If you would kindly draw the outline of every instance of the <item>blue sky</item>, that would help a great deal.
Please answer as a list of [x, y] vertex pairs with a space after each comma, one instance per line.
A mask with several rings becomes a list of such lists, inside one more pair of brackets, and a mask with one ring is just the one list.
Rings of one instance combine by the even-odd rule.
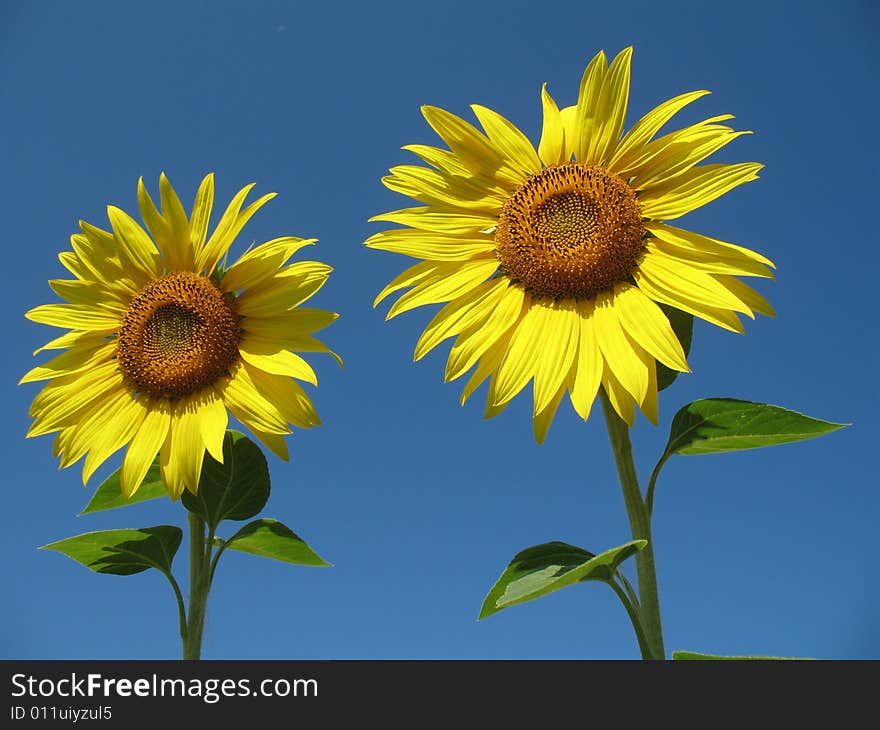
[[[376, 292], [406, 265], [406, 258], [364, 249], [371, 215], [410, 204], [378, 183], [389, 166], [411, 161], [400, 145], [436, 142], [418, 109], [427, 102], [467, 117], [471, 102], [497, 109], [535, 138], [540, 122], [539, 88], [545, 80], [561, 105], [573, 103], [583, 68], [596, 51], [635, 45], [628, 125], [659, 102], [687, 90], [711, 89], [682, 122], [728, 112], [755, 135], [736, 140], [717, 160], [764, 162], [762, 177], [681, 220], [682, 226], [757, 249], [777, 262], [778, 280], [756, 284], [779, 314], [748, 323], [744, 338], [698, 322], [690, 362], [694, 371], [661, 395], [659, 428], [640, 418], [633, 433], [639, 468], [647, 474], [665, 442], [669, 421], [680, 405], [699, 397], [728, 396], [764, 401], [853, 426], [819, 440], [740, 454], [674, 458], [658, 486], [654, 528], [667, 649], [845, 658], [878, 658], [880, 585], [874, 552], [880, 506], [875, 469], [878, 354], [874, 228], [878, 54], [872, 46], [879, 15], [869, 3], [695, 2], [314, 3], [274, 2], [29, 3], [18, 0], [0, 9], [0, 67], [4, 280], [2, 387], [5, 479], [0, 656], [12, 658], [173, 658], [180, 654], [171, 589], [154, 571], [127, 578], [99, 575], [36, 546], [90, 530], [184, 523], [183, 509], [167, 500], [75, 518], [119, 455], [83, 490], [78, 466], [59, 473], [48, 437], [26, 440], [28, 405], [39, 388], [15, 384], [34, 363], [30, 353], [55, 331], [24, 320], [23, 311], [53, 299], [45, 280], [62, 276], [57, 257], [81, 218], [103, 227], [107, 203], [136, 213], [135, 184], [142, 174], [153, 191], [163, 170], [186, 201], [206, 171], [216, 172], [218, 206], [248, 181], [280, 194], [246, 228], [238, 247], [287, 234], [321, 239], [308, 253], [335, 267], [329, 282], [313, 302], [343, 315], [323, 337], [346, 361], [342, 370], [327, 356], [311, 357], [321, 382], [312, 395], [325, 425], [290, 438], [291, 462], [269, 457], [274, 492], [264, 513], [288, 524], [336, 567], [306, 569], [230, 553], [221, 561], [209, 611], [203, 655], [211, 658], [635, 658], [638, 653], [626, 615], [607, 586], [586, 583], [476, 622], [481, 599], [514, 554], [528, 545], [559, 539], [597, 552], [629, 540], [628, 526], [601, 417], [583, 423], [564, 405], [540, 448], [531, 436], [530, 397], [520, 397], [499, 418], [483, 423], [481, 397], [460, 408], [460, 385], [441, 382], [447, 345], [414, 365], [411, 350], [432, 312], [421, 309], [384, 323], [384, 310], [369, 307]], [[185, 549], [175, 565], [184, 576]]]

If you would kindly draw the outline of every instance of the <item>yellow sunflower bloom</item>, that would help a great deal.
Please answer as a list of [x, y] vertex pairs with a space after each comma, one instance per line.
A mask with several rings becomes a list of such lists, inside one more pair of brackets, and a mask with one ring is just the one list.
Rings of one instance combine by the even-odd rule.
[[66, 303], [44, 304], [25, 313], [29, 320], [71, 330], [37, 350], [67, 350], [23, 376], [21, 383], [50, 380], [35, 398], [29, 411], [34, 420], [27, 437], [55, 433], [54, 453], [63, 469], [84, 457], [83, 484], [108, 457], [127, 444], [121, 471], [121, 488], [126, 497], [134, 494], [158, 453], [163, 478], [174, 500], [186, 489], [196, 493], [205, 451], [221, 462], [229, 412], [280, 458], [289, 458], [283, 435], [291, 433], [290, 424], [306, 429], [321, 422], [307, 394], [295, 379], [318, 384], [313, 368], [295, 352], [331, 352], [312, 335], [335, 320], [338, 314], [299, 307], [324, 285], [332, 268], [316, 261], [287, 262], [296, 252], [317, 240], [281, 237], [252, 248], [226, 269], [219, 264], [244, 225], [275, 193], [270, 193], [243, 207], [253, 184], [246, 186], [233, 199], [210, 236], [208, 231], [214, 196], [214, 179], [211, 173], [201, 182], [189, 217], [164, 173], [160, 178], [160, 210], [139, 180], [137, 198], [146, 230], [121, 209], [108, 205], [110, 232], [80, 221], [81, 233], [71, 236], [71, 249], [58, 257], [74, 278], [49, 281], [51, 287]]
[[455, 337], [446, 366], [445, 380], [455, 380], [476, 366], [462, 393], [462, 403], [488, 378], [487, 417], [496, 415], [532, 380], [534, 437], [541, 443], [566, 392], [576, 412], [586, 420], [601, 386], [621, 417], [632, 426], [637, 405], [651, 422], [657, 423], [657, 361], [677, 371], [689, 371], [683, 349], [659, 304], [671, 306], [729, 330], [744, 331], [737, 315], [774, 314], [769, 304], [737, 276], [772, 277], [772, 261], [748, 249], [668, 225], [665, 221], [675, 219], [756, 178], [762, 164], [697, 164], [742, 134], [723, 124], [731, 115], [716, 116], [661, 136], [655, 136], [677, 111], [709, 92], [689, 92], [658, 105], [623, 135], [629, 92], [631, 48], [626, 48], [609, 65], [602, 51], [592, 59], [582, 78], [576, 105], [560, 109], [544, 87], [542, 91], [543, 125], [538, 149], [508, 120], [484, 106], [471, 106], [484, 132], [445, 110], [423, 106], [423, 116], [450, 149], [419, 145], [404, 146], [431, 167], [404, 165], [392, 168], [383, 181], [386, 187], [425, 203], [370, 218], [407, 227], [379, 232], [366, 240], [366, 246], [424, 259], [393, 280], [376, 298], [374, 306], [393, 293], [408, 289], [390, 308], [387, 319], [419, 306], [446, 302], [426, 328], [415, 348], [416, 361], [447, 338]]

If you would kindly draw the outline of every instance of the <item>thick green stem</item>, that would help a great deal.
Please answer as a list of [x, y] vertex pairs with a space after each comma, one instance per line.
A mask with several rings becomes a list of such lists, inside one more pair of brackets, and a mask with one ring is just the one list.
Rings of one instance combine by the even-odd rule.
[[183, 645], [183, 660], [199, 660], [201, 655], [201, 646], [210, 581], [209, 562], [211, 545], [206, 545], [204, 520], [199, 516], [188, 512], [188, 519], [190, 531], [190, 581], [189, 608], [187, 620], [186, 635], [182, 635]]
[[647, 540], [647, 546], [636, 554], [637, 572], [639, 595], [639, 615], [648, 651], [643, 650], [642, 654], [644, 659], [665, 659], [665, 652], [663, 644], [659, 602], [649, 515], [642, 497], [633, 460], [627, 424], [620, 418], [603, 389], [600, 389], [600, 397], [608, 432], [617, 468], [633, 538]]

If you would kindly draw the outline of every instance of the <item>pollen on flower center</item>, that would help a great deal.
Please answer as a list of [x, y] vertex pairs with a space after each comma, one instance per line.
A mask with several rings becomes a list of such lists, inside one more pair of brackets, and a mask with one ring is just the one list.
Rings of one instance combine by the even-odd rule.
[[122, 322], [117, 339], [117, 359], [124, 378], [131, 387], [152, 397], [181, 398], [210, 385], [229, 372], [229, 368], [238, 356], [238, 345], [241, 337], [240, 320], [229, 299], [210, 279], [188, 272], [175, 272], [151, 281], [132, 300]]
[[548, 168], [533, 176], [506, 201], [500, 214], [495, 236], [497, 254], [503, 271], [513, 279], [520, 281], [528, 291], [537, 296], [590, 298], [624, 280], [633, 273], [645, 251], [644, 228], [639, 204], [634, 192], [621, 178], [599, 166], [573, 163]]

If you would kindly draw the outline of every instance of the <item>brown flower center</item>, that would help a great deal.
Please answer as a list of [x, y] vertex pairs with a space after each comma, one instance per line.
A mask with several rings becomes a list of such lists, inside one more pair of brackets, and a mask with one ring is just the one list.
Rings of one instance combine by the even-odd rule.
[[226, 374], [238, 355], [238, 345], [241, 337], [240, 320], [227, 296], [210, 279], [187, 272], [175, 272], [151, 281], [132, 300], [122, 322], [117, 339], [117, 357], [120, 369], [126, 381], [131, 387], [152, 397], [181, 398], [207, 387]]
[[535, 296], [592, 298], [633, 274], [645, 250], [644, 229], [639, 204], [634, 192], [621, 178], [599, 166], [571, 163], [548, 168], [533, 176], [508, 199], [501, 212], [495, 234], [496, 250], [503, 271]]

